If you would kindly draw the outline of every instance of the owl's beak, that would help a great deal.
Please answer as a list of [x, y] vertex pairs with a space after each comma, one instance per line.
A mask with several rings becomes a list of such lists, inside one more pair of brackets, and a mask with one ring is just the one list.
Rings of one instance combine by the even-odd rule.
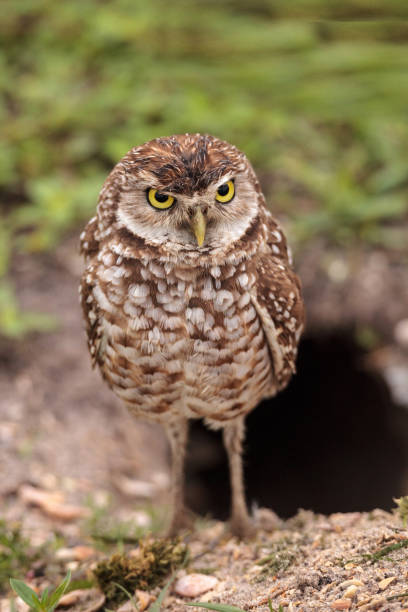
[[200, 208], [198, 206], [191, 220], [191, 227], [195, 235], [197, 242], [198, 246], [201, 247], [204, 241], [206, 229], [206, 220]]

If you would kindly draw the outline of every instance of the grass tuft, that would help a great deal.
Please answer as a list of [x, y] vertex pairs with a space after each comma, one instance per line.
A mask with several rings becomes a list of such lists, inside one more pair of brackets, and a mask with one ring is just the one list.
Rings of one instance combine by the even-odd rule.
[[23, 581], [11, 578], [10, 580], [10, 584], [12, 588], [16, 593], [31, 609], [37, 612], [53, 612], [67, 589], [71, 579], [71, 574], [69, 570], [65, 578], [50, 594], [47, 587], [40, 596], [26, 584]]

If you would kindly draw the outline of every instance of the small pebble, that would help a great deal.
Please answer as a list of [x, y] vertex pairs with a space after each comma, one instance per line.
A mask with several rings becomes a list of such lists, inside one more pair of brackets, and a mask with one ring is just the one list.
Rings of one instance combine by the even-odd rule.
[[396, 576], [394, 576], [381, 580], [378, 584], [379, 588], [382, 590], [386, 589], [392, 582], [396, 580]]
[[344, 566], [346, 570], [348, 570], [352, 569], [356, 567], [356, 564], [355, 564], [351, 562], [349, 563], [348, 563]]
[[74, 555], [74, 559], [78, 561], [83, 561], [95, 555], [96, 552], [94, 548], [90, 547], [91, 546], [78, 545], [73, 548]]
[[18, 492], [19, 496], [24, 503], [42, 506], [45, 503], [63, 503], [64, 497], [62, 493], [58, 491], [54, 491], [52, 492], [29, 485], [22, 484], [19, 488]]
[[[376, 610], [382, 605], [386, 603], [386, 599], [382, 597], [380, 598], [375, 598], [371, 599], [368, 603], [360, 607], [360, 611], [363, 612], [369, 612]], [[359, 606], [361, 605], [360, 603]]]
[[120, 606], [117, 610], [117, 612], [131, 612], [136, 609], [133, 602], [129, 600], [128, 599], [125, 603]]
[[70, 570], [72, 572], [77, 570], [79, 566], [79, 563], [76, 561], [71, 561], [66, 564], [66, 568]]
[[138, 601], [139, 606], [138, 608], [139, 612], [144, 612], [148, 607], [153, 602], [154, 598], [153, 596], [146, 592], [141, 590], [136, 590], [135, 594]]
[[358, 587], [354, 585], [350, 585], [346, 590], [344, 593], [344, 598], [351, 599], [353, 599], [356, 594], [358, 590]]
[[217, 585], [218, 581], [216, 577], [203, 574], [194, 573], [192, 574], [188, 574], [178, 579], [174, 588], [175, 593], [183, 597], [195, 597], [204, 593], [212, 589]]
[[[29, 612], [30, 609], [29, 606], [18, 597], [14, 601], [15, 610], [18, 612]], [[5, 598], [0, 600], [0, 612], [12, 612], [13, 608], [12, 607], [11, 600], [7, 598]]]
[[157, 491], [157, 487], [153, 483], [146, 481], [132, 479], [125, 476], [121, 476], [117, 479], [116, 483], [121, 492], [125, 495], [130, 497], [145, 498], [149, 499], [153, 497]]
[[62, 596], [58, 604], [57, 608], [62, 607], [68, 608], [74, 606], [81, 606], [81, 610], [84, 612], [94, 612], [102, 607], [105, 601], [105, 595], [95, 588], [88, 589], [76, 589]]
[[351, 586], [349, 585], [360, 586], [364, 586], [364, 584], [361, 580], [355, 579], [354, 578], [345, 581], [339, 584], [339, 587], [344, 588]]
[[81, 545], [70, 548], [63, 548], [59, 549], [56, 553], [56, 558], [63, 560], [69, 561], [70, 560], [83, 561], [87, 559], [95, 554], [95, 550], [91, 547], [87, 546], [79, 546]]
[[331, 604], [331, 608], [335, 610], [347, 610], [351, 607], [352, 603], [351, 603], [350, 599], [340, 599], [335, 601]]
[[[30, 611], [30, 607], [19, 597], [17, 597], [15, 601], [17, 612], [28, 612]], [[7, 612], [11, 612], [11, 607], [10, 605], [10, 610]]]
[[52, 518], [58, 519], [64, 521], [70, 521], [89, 516], [90, 512], [88, 508], [66, 504], [57, 503], [44, 501], [40, 506], [45, 513]]
[[59, 606], [67, 607], [76, 604], [83, 596], [83, 590], [79, 589], [70, 592], [62, 596], [60, 600], [59, 601]]
[[74, 555], [73, 550], [72, 548], [67, 548], [63, 547], [63, 548], [58, 549], [55, 554], [55, 557], [60, 560], [70, 560], [74, 559]]
[[90, 510], [87, 508], [66, 504], [64, 502], [64, 497], [62, 493], [57, 491], [51, 492], [28, 485], [22, 485], [18, 492], [20, 497], [24, 503], [39, 506], [49, 517], [65, 521], [70, 521], [90, 515]]

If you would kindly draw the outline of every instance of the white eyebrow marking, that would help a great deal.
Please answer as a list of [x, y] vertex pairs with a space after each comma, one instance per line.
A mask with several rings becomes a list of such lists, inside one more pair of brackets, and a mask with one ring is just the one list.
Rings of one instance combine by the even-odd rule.
[[[230, 172], [222, 177], [215, 183], [214, 182], [215, 189], [219, 189], [217, 188], [222, 185], [235, 178], [235, 173]], [[210, 187], [212, 186], [211, 184]]]

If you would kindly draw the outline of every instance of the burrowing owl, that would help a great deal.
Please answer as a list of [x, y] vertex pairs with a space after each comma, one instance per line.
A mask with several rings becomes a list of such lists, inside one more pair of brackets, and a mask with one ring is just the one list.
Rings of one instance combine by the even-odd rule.
[[81, 246], [87, 265], [82, 279], [81, 297], [93, 363], [98, 365], [104, 379], [135, 415], [161, 423], [167, 432], [172, 452], [172, 513], [169, 532], [174, 533], [183, 526], [183, 467], [189, 418], [203, 418], [210, 428], [222, 428], [230, 466], [232, 497], [230, 526], [234, 534], [244, 536], [253, 531], [245, 503], [241, 459], [245, 416], [264, 398], [272, 396], [285, 387], [294, 371], [297, 347], [304, 323], [304, 311], [298, 278], [292, 269], [283, 232], [268, 210], [256, 176], [247, 158], [233, 146], [209, 135], [187, 134], [153, 140], [128, 152], [107, 178], [100, 194], [96, 216], [91, 219], [81, 237]]

